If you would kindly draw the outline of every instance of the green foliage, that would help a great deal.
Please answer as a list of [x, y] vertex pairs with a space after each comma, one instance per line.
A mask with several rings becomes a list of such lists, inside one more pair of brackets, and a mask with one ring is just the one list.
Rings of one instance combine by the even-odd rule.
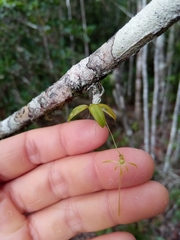
[[[79, 1], [71, 1], [72, 20], [68, 20], [66, 2], [55, 0], [45, 0], [41, 1], [37, 0], [26, 1], [10, 0], [0, 0], [0, 34], [1, 38], [0, 45], [0, 108], [6, 108], [6, 117], [25, 104], [38, 94], [60, 78], [73, 64], [84, 58], [84, 40], [89, 43], [90, 51], [92, 52], [108, 39], [120, 27], [118, 22], [124, 23], [123, 15], [120, 16], [116, 7], [114, 4], [88, 0], [85, 5], [86, 9], [87, 25], [87, 35], [83, 32], [81, 15], [79, 9]], [[70, 38], [71, 34], [74, 38], [74, 49], [72, 49]], [[109, 16], [107, 19], [107, 13]]]
[[179, 223], [180, 221], [180, 188], [179, 188], [180, 186], [177, 186], [173, 188], [170, 193], [170, 197], [171, 203], [172, 205], [176, 205], [176, 209], [178, 209], [174, 212], [173, 217], [173, 222], [175, 223]]
[[111, 78], [112, 78], [111, 75], [113, 74], [110, 74], [104, 78], [102, 82], [103, 85], [106, 90], [106, 95], [105, 93], [106, 96], [106, 100], [108, 98], [112, 99], [112, 92], [114, 88], [114, 84]]
[[91, 114], [97, 123], [102, 127], [103, 127], [107, 125], [105, 117], [104, 112], [114, 119], [115, 120], [116, 120], [116, 116], [112, 109], [107, 105], [105, 104], [90, 104], [89, 106], [87, 105], [80, 105], [74, 108], [70, 113], [68, 117], [68, 122], [77, 115], [86, 109], [88, 109]]
[[137, 132], [139, 129], [139, 123], [136, 121], [134, 121], [131, 126], [133, 131]]

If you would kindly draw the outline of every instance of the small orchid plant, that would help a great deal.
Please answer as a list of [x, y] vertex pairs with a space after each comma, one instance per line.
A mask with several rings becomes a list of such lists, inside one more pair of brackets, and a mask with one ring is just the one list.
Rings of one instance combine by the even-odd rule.
[[124, 168], [127, 172], [128, 170], [127, 164], [129, 164], [135, 167], [137, 167], [137, 165], [131, 162], [126, 162], [124, 157], [120, 152], [118, 148], [112, 133], [106, 120], [105, 113], [107, 114], [116, 121], [116, 115], [114, 112], [108, 105], [101, 103], [101, 97], [104, 92], [104, 90], [101, 84], [99, 83], [92, 86], [93, 88], [92, 93], [93, 91], [93, 99], [92, 104], [88, 105], [80, 105], [74, 108], [70, 113], [68, 117], [68, 122], [78, 114], [87, 109], [88, 109], [90, 113], [94, 119], [102, 128], [106, 126], [109, 132], [113, 142], [114, 146], [117, 151], [118, 155], [118, 160], [106, 160], [102, 162], [104, 163], [108, 163], [113, 162], [111, 163], [116, 163], [114, 170], [117, 170], [119, 167], [119, 186], [118, 205], [118, 214], [120, 217], [120, 194], [121, 182], [123, 174]]

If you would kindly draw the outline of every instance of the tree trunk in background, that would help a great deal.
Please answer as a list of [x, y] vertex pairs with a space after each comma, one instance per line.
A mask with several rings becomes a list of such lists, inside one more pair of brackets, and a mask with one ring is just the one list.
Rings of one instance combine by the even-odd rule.
[[[141, 102], [141, 97], [142, 81], [142, 51], [141, 49], [137, 55], [136, 62], [136, 71], [135, 88], [135, 116], [137, 120], [140, 120], [141, 116], [142, 109]], [[142, 0], [138, 0], [137, 7], [137, 12], [138, 12], [143, 8], [142, 4]]]
[[176, 101], [174, 109], [172, 125], [171, 129], [170, 138], [166, 154], [165, 159], [163, 171], [165, 173], [169, 170], [171, 163], [171, 157], [173, 150], [174, 141], [177, 133], [177, 128], [178, 118], [180, 110], [180, 80], [179, 82], [179, 86], [178, 88]]
[[113, 90], [113, 94], [117, 108], [118, 108], [121, 114], [122, 121], [123, 125], [126, 135], [126, 136], [131, 137], [133, 133], [132, 130], [129, 125], [128, 121], [127, 112], [125, 104], [125, 101], [123, 93], [123, 88], [121, 82], [122, 82], [122, 78], [121, 67], [117, 67], [113, 72], [113, 76], [115, 83], [115, 89]]
[[179, 159], [180, 161], [180, 126], [177, 133], [177, 137], [176, 144], [177, 142], [176, 147], [176, 148], [173, 154], [172, 159], [172, 164], [176, 164], [178, 161]]
[[160, 115], [162, 107], [163, 100], [164, 98], [165, 88], [166, 72], [167, 67], [166, 64], [165, 47], [165, 34], [163, 34], [161, 35], [162, 39], [161, 48], [161, 52], [159, 58], [160, 63], [159, 64], [159, 92], [158, 96], [159, 100], [158, 105], [158, 115]]
[[[72, 19], [71, 3], [70, 0], [66, 0], [66, 5], [67, 9], [68, 19], [70, 22]], [[74, 39], [74, 38], [73, 34], [70, 34], [70, 38], [71, 50], [74, 55], [75, 44]], [[73, 56], [72, 56], [71, 60], [71, 64], [74, 65], [75, 64], [75, 60]]]
[[144, 149], [145, 151], [149, 152], [149, 115], [148, 98], [148, 78], [147, 63], [147, 59], [148, 47], [147, 45], [143, 47], [142, 52], [142, 70], [143, 88], [143, 106], [144, 124]]
[[[142, 71], [143, 89], [143, 107], [144, 125], [144, 150], [148, 152], [149, 152], [149, 116], [148, 99], [148, 76], [147, 63], [147, 59], [148, 47], [147, 45], [142, 48]], [[142, 7], [145, 7], [147, 3], [147, 1], [146, 0], [142, 0]]]
[[86, 19], [86, 15], [84, 3], [84, 0], [80, 0], [81, 11], [82, 21], [82, 26], [84, 33], [84, 43], [85, 57], [88, 57], [89, 55], [89, 48], [88, 41], [87, 28]]
[[[51, 112], [58, 107], [62, 107], [66, 102], [71, 100], [93, 87], [121, 63], [128, 59], [132, 55], [136, 54], [144, 45], [167, 30], [171, 25], [180, 19], [180, 4], [179, 0], [153, 0], [134, 17], [129, 22], [104, 44], [92, 54], [88, 57], [82, 60], [77, 64], [71, 67], [69, 71], [56, 82], [38, 96], [33, 99], [25, 106], [4, 120], [0, 122], [0, 138], [7, 137], [27, 125], [48, 113]], [[67, 4], [71, 3], [67, 0], [65, 0]], [[70, 4], [69, 9], [70, 12]]]
[[43, 42], [44, 48], [46, 54], [47, 64], [48, 69], [49, 67], [50, 72], [52, 72], [54, 68], [53, 63], [51, 59], [49, 48], [49, 45], [48, 40], [44, 26], [44, 23], [42, 19], [41, 20], [41, 16], [38, 16], [41, 28], [40, 30], [42, 35]]
[[168, 93], [170, 92], [171, 84], [169, 82], [169, 78], [172, 74], [172, 66], [174, 50], [175, 32], [175, 28], [173, 25], [170, 30], [168, 42], [166, 61], [166, 84], [164, 89], [163, 100], [162, 109], [161, 113], [160, 120], [161, 123], [165, 122], [166, 118], [167, 108], [169, 104], [168, 101]]
[[131, 8], [129, 7], [132, 7], [132, 4], [129, 0], [128, 4], [129, 2], [129, 5], [127, 9], [121, 5], [117, 3], [113, 0], [111, 0], [112, 5], [113, 4], [121, 11], [129, 18], [132, 18], [133, 17], [133, 13], [132, 15], [131, 10], [129, 11], [127, 10]]
[[132, 56], [131, 58], [130, 56], [129, 62], [129, 66], [128, 77], [127, 92], [127, 96], [130, 98], [132, 95], [132, 91], [133, 77], [133, 68], [134, 56]]
[[142, 81], [141, 83], [142, 79], [142, 52], [141, 49], [137, 55], [136, 62], [136, 71], [135, 88], [135, 116], [138, 121], [141, 117], [142, 108], [141, 103], [141, 95]]
[[154, 63], [154, 84], [153, 99], [152, 106], [151, 125], [151, 148], [150, 152], [152, 157], [154, 158], [155, 156], [156, 137], [156, 125], [157, 121], [158, 105], [158, 97], [159, 91], [160, 77], [163, 75], [159, 73], [161, 72], [161, 66], [164, 64], [160, 61], [163, 60], [162, 55], [163, 57], [164, 37], [162, 34], [161, 36], [156, 39], [155, 44]]

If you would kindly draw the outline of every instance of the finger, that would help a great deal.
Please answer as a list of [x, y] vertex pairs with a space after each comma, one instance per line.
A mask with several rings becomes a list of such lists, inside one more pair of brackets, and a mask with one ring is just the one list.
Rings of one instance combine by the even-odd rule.
[[[135, 186], [143, 183], [151, 179], [154, 172], [154, 162], [152, 158], [149, 154], [142, 150], [133, 148], [125, 147], [119, 149], [120, 153], [123, 155], [125, 162], [126, 163], [121, 166], [122, 172], [121, 187], [123, 188]], [[113, 150], [111, 150], [103, 151], [101, 155], [101, 153], [97, 153], [96, 156], [97, 160], [95, 163], [95, 167], [98, 174], [99, 179], [102, 184], [103, 187], [110, 189], [117, 188], [118, 185], [120, 180], [120, 168], [118, 164], [119, 158], [119, 153], [117, 153], [116, 149]], [[112, 162], [104, 163], [104, 160], [112, 160], [116, 162]], [[135, 164], [137, 166], [133, 166], [131, 163]], [[116, 170], [115, 169], [116, 166], [118, 166]]]
[[[19, 213], [10, 200], [3, 192], [0, 192], [0, 210], [1, 214], [0, 223], [0, 239], [8, 239], [10, 235], [12, 238], [10, 239], [21, 239], [32, 240], [32, 239], [28, 226], [27, 221], [26, 221], [24, 216]], [[135, 240], [135, 238], [129, 233], [123, 232], [119, 233], [117, 232], [115, 233], [107, 234], [103, 236], [97, 237], [90, 240], [107, 240], [111, 239], [116, 240], [116, 239], [121, 240]]]
[[121, 190], [121, 215], [118, 217], [118, 208], [117, 204], [118, 198], [118, 191], [116, 190], [104, 191], [97, 193], [76, 197], [64, 200], [49, 207], [33, 214], [28, 217], [30, 224], [32, 234], [35, 234], [39, 240], [69, 239], [81, 232], [89, 232], [107, 228], [119, 224], [126, 224], [144, 219], [150, 218], [159, 214], [164, 211], [168, 203], [168, 194], [166, 189], [160, 184], [156, 182], [150, 182], [131, 188]]
[[[118, 154], [116, 149], [106, 151], [91, 153], [69, 157], [46, 164], [42, 165], [30, 172], [8, 183], [4, 186], [4, 190], [8, 193], [22, 212], [31, 212], [39, 210], [67, 197], [81, 195], [105, 189], [113, 189], [118, 188], [119, 182], [119, 170], [114, 171], [114, 163], [101, 163], [105, 160], [110, 158], [118, 160]], [[154, 163], [149, 154], [141, 150], [130, 148], [121, 148], [120, 150], [127, 162], [128, 170], [128, 172], [125, 170], [123, 174], [121, 185], [122, 188], [138, 185], [148, 181], [152, 176], [154, 169]], [[128, 164], [128, 163], [132, 161], [138, 166], [136, 167]]]
[[51, 127], [34, 130], [0, 141], [0, 179], [4, 181], [10, 180], [23, 174], [37, 166], [39, 164], [55, 160], [64, 157], [68, 155], [72, 155], [79, 154], [91, 151], [97, 148], [103, 144], [107, 140], [108, 132], [106, 128], [102, 128], [92, 120], [82, 120], [80, 121], [75, 121], [58, 125]]
[[115, 232], [113, 233], [107, 234], [105, 235], [93, 238], [90, 239], [93, 240], [111, 240], [109, 239], [118, 240], [135, 240], [135, 237], [131, 234], [127, 232]]
[[20, 214], [19, 212], [11, 201], [6, 194], [4, 194], [1, 190], [0, 193], [0, 214], [1, 212], [0, 219], [0, 239], [6, 240], [7, 239], [22, 239], [31, 240], [31, 238], [29, 232], [27, 221], [24, 215]]

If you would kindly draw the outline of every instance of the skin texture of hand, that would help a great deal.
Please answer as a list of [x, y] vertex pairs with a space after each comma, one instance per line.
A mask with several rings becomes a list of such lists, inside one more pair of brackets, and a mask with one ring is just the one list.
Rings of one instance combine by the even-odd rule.
[[[80, 120], [51, 127], [34, 130], [0, 141], [0, 179], [1, 183], [0, 187], [0, 240], [67, 240], [81, 232], [91, 232], [96, 231], [120, 224], [126, 224], [155, 216], [164, 211], [168, 203], [168, 194], [165, 188], [160, 184], [150, 180], [154, 170], [154, 162], [148, 154], [141, 150], [130, 148], [121, 148], [120, 151], [124, 156], [126, 161], [135, 163], [137, 168], [128, 164], [128, 172], [124, 171], [121, 184], [121, 213], [118, 217], [118, 193], [119, 171], [114, 169], [114, 163], [101, 163], [106, 160], [118, 160], [118, 155], [116, 149], [92, 152], [107, 140], [108, 132], [106, 128], [102, 128], [92, 120]], [[119, 232], [101, 236], [93, 239], [100, 240], [115, 239], [122, 240], [133, 240], [135, 239], [130, 233]]]

